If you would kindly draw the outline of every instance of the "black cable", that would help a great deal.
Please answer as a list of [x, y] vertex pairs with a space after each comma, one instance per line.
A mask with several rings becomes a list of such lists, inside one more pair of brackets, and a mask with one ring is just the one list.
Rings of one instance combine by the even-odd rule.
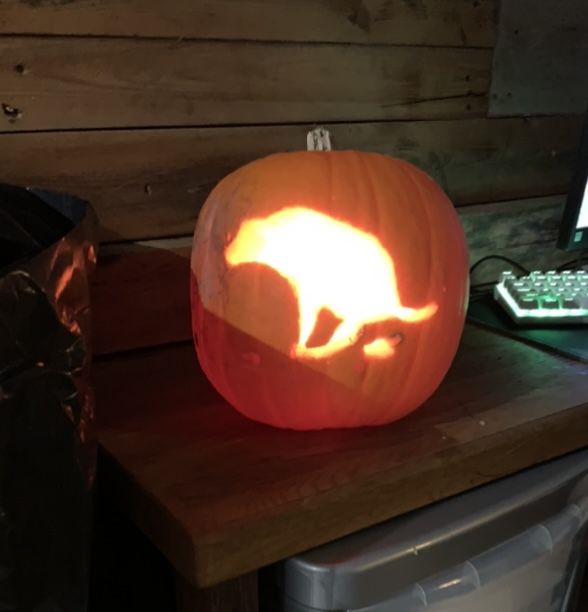
[[515, 261], [505, 256], [499, 255], [488, 255], [483, 257], [476, 262], [471, 266], [469, 272], [471, 276], [475, 269], [479, 267], [483, 263], [490, 260], [498, 260], [506, 262], [512, 266], [517, 268], [525, 274], [529, 274], [531, 272], [522, 265]]

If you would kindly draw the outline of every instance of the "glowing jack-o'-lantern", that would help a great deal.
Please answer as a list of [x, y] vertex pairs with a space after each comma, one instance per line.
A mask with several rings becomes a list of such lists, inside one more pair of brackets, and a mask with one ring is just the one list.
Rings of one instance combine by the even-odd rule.
[[464, 323], [468, 286], [467, 253], [463, 233], [452, 204], [430, 177], [407, 162], [372, 153], [316, 151], [275, 154], [244, 166], [218, 183], [203, 207], [196, 227], [192, 257], [192, 322], [198, 359], [209, 380], [231, 405], [250, 418], [279, 427], [309, 429], [382, 424], [396, 420], [419, 407], [432, 394], [445, 375], [454, 356]]

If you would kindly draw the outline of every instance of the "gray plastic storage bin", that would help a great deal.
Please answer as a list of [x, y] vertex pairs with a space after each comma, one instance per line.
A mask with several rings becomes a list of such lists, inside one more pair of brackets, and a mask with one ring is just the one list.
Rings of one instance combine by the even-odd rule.
[[323, 611], [370, 612], [561, 612], [569, 610], [582, 558], [581, 542], [588, 517], [588, 450], [584, 450], [444, 501], [313, 550], [283, 562], [278, 568], [284, 612], [318, 612]]

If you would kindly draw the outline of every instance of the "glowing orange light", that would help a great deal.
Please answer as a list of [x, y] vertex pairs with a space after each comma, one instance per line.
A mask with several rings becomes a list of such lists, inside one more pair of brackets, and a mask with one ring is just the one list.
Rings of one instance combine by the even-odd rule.
[[[430, 318], [437, 310], [437, 304], [431, 303], [421, 308], [404, 307], [401, 303], [398, 293], [393, 261], [376, 237], [328, 216], [303, 207], [293, 207], [284, 209], [265, 218], [258, 218], [244, 221], [235, 237], [225, 250], [225, 258], [230, 267], [252, 262], [267, 265], [288, 281], [297, 297], [299, 310], [299, 338], [292, 350], [293, 357], [327, 358], [356, 343], [366, 325], [393, 318], [412, 323]], [[319, 312], [326, 308], [342, 321], [324, 345], [308, 347], [307, 343], [315, 327]], [[395, 342], [382, 338], [373, 341], [363, 347], [364, 354], [369, 357], [385, 358], [393, 355]]]
[[400, 343], [400, 339], [396, 338], [378, 338], [363, 346], [363, 351], [366, 356], [377, 359], [382, 359], [390, 357], [395, 354], [395, 347]]

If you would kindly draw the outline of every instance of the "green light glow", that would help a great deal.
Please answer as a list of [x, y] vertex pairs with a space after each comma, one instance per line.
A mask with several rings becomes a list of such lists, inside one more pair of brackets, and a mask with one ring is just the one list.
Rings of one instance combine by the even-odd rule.
[[563, 318], [568, 317], [576, 319], [579, 317], [588, 317], [588, 308], [557, 308], [553, 309], [539, 308], [534, 308], [529, 310], [521, 309], [511, 295], [505, 288], [503, 284], [500, 283], [495, 286], [495, 290], [517, 317], [522, 318], [538, 318], [542, 319], [553, 318]]

